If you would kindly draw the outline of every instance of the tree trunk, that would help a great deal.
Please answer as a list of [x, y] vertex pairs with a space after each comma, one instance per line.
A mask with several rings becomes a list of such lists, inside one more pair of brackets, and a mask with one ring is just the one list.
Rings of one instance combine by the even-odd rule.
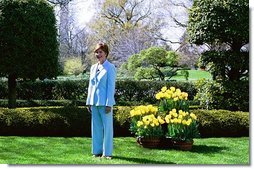
[[14, 74], [10, 74], [8, 77], [8, 108], [16, 108], [16, 76]]

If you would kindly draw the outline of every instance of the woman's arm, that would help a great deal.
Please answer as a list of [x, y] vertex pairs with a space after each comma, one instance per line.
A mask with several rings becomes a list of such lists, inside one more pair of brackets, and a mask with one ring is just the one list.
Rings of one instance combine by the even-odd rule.
[[115, 93], [115, 89], [116, 73], [116, 69], [114, 65], [112, 64], [111, 64], [109, 69], [107, 73], [108, 74], [107, 77], [107, 93], [106, 102], [106, 106], [110, 107], [114, 107], [113, 106], [115, 103], [114, 95]]

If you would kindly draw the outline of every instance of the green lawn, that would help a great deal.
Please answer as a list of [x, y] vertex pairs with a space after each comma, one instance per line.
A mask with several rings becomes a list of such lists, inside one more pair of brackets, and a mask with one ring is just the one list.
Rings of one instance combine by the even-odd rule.
[[73, 137], [66, 138], [62, 137], [24, 137], [8, 136], [10, 137], [0, 136], [0, 164], [233, 164], [250, 165], [249, 138], [246, 137], [242, 138], [218, 138], [196, 139], [194, 141], [193, 149], [190, 151], [183, 151], [171, 149], [170, 150], [148, 149], [140, 147], [136, 142], [134, 138], [129, 137], [123, 138], [124, 137], [114, 138], [114, 150], [113, 159], [111, 160], [96, 158], [91, 157], [91, 138]]
[[[203, 78], [208, 79], [212, 79], [212, 78], [211, 74], [207, 71], [199, 70], [188, 70], [189, 74], [189, 76], [188, 80], [191, 81], [195, 81]], [[89, 75], [87, 74], [82, 74], [84, 75], [80, 75], [76, 76], [75, 75], [63, 76], [58, 76], [58, 80], [76, 80], [89, 79]], [[182, 71], [178, 71], [176, 76], [173, 77], [169, 80], [186, 81], [185, 77], [179, 73]], [[119, 76], [118, 78], [123, 78]], [[132, 78], [134, 77], [130, 77], [128, 78]]]
[[[212, 78], [211, 74], [207, 71], [197, 70], [188, 70], [189, 74], [189, 76], [188, 80], [191, 81], [195, 81], [203, 78], [208, 79], [212, 79]], [[184, 81], [186, 80], [184, 76], [180, 75], [180, 71], [177, 73], [179, 74], [171, 78], [171, 80]]]

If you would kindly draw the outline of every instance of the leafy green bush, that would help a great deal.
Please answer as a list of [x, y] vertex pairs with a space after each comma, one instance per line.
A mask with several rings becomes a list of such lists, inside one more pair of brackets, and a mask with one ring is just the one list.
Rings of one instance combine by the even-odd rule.
[[88, 85], [88, 81], [78, 80], [68, 80], [64, 81], [58, 80], [47, 80], [43, 81], [27, 82], [22, 82], [18, 83], [17, 88], [17, 98], [20, 99], [29, 100], [33, 99], [38, 100], [59, 100], [63, 99], [74, 100], [81, 100], [86, 98], [87, 89]]
[[[86, 100], [17, 100], [17, 107], [39, 107], [56, 106], [82, 106], [86, 105]], [[6, 99], [0, 99], [0, 107], [7, 107], [8, 105], [8, 100]]]
[[[0, 108], [0, 135], [5, 135], [42, 136], [91, 136], [91, 115], [85, 107], [81, 107], [71, 106], [64, 107], [48, 107], [18, 108], [14, 109]], [[114, 120], [114, 136], [130, 136], [130, 132], [128, 130], [129, 126], [126, 126], [118, 120]], [[117, 107], [115, 110], [117, 113]], [[113, 118], [115, 119], [115, 114]]]
[[249, 136], [249, 113], [247, 112], [234, 111], [222, 110], [205, 110], [198, 109], [190, 111], [197, 115], [199, 124], [199, 128], [201, 135], [201, 137], [232, 137], [245, 136]]
[[[18, 108], [14, 109], [0, 108], [0, 135], [22, 135], [26, 136], [30, 135], [35, 136], [91, 136], [91, 114], [83, 107], [70, 106], [64, 107], [48, 107]], [[249, 136], [249, 112], [234, 112], [223, 110], [195, 110], [191, 109], [190, 112], [196, 114], [199, 125], [199, 130], [202, 137], [228, 137]], [[129, 130], [130, 124], [130, 110], [134, 107], [122, 106], [116, 106], [114, 109], [114, 136], [132, 136]]]
[[[37, 109], [33, 109], [21, 108], [19, 109], [0, 109], [0, 131], [1, 135], [44, 135], [53, 136], [57, 133], [63, 133], [63, 131], [68, 129], [70, 125], [66, 118], [60, 115], [55, 113], [51, 113], [48, 109], [43, 108]], [[62, 130], [57, 130], [60, 129]]]
[[[116, 97], [117, 104], [122, 105], [130, 105], [151, 104], [156, 104], [155, 94], [159, 91], [160, 91], [163, 86], [173, 86], [177, 88], [179, 88], [183, 91], [189, 93], [189, 100], [193, 100], [194, 96], [196, 93], [196, 89], [194, 88], [194, 84], [185, 82], [167, 81], [138, 81], [127, 80], [123, 81], [117, 81], [116, 89], [116, 93], [115, 97]], [[125, 104], [127, 103], [133, 103], [131, 104]]]
[[[86, 100], [88, 84], [88, 80], [68, 80], [64, 81], [58, 80], [43, 80], [45, 81], [25, 82], [18, 82], [17, 87], [17, 99], [24, 100]], [[189, 99], [193, 100], [194, 96], [196, 93], [196, 89], [194, 88], [194, 84], [186, 82], [158, 81], [140, 81], [127, 80], [123, 81], [116, 81], [116, 92], [115, 97], [118, 105], [136, 105], [146, 103], [155, 104], [156, 100], [154, 98], [155, 93], [160, 90], [164, 86], [173, 86], [189, 93]], [[3, 89], [0, 94], [0, 98], [7, 99], [7, 93], [6, 95], [7, 87], [7, 82], [0, 82], [0, 89]], [[31, 106], [35, 106], [34, 104]]]
[[84, 67], [83, 69], [81, 58], [77, 58], [73, 57], [74, 58], [67, 58], [64, 63], [64, 68], [63, 73], [66, 75], [70, 75], [75, 74], [73, 75], [78, 75], [83, 72]]
[[[224, 110], [208, 110], [198, 109], [191, 107], [190, 108], [190, 113], [192, 113], [196, 114], [198, 123], [199, 123], [199, 129], [201, 137], [232, 137], [249, 136], [249, 112], [232, 111]], [[130, 127], [130, 112], [134, 107], [130, 107], [124, 106], [126, 107], [119, 107], [118, 111], [115, 114], [116, 119], [120, 122], [120, 124], [125, 126]]]
[[249, 82], [247, 81], [229, 81], [220, 83], [215, 81], [211, 81], [203, 79], [201, 79], [194, 85], [196, 85], [197, 93], [194, 99], [200, 101], [200, 105], [204, 108], [209, 109], [223, 109], [235, 111], [238, 110], [245, 111], [249, 111]]
[[0, 98], [7, 98], [8, 96], [8, 86], [6, 81], [0, 80]]

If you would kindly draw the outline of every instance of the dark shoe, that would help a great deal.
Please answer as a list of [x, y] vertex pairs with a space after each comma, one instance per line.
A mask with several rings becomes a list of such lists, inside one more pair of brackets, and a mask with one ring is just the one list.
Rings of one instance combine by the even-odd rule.
[[93, 154], [92, 157], [101, 157], [103, 155], [101, 154]]

